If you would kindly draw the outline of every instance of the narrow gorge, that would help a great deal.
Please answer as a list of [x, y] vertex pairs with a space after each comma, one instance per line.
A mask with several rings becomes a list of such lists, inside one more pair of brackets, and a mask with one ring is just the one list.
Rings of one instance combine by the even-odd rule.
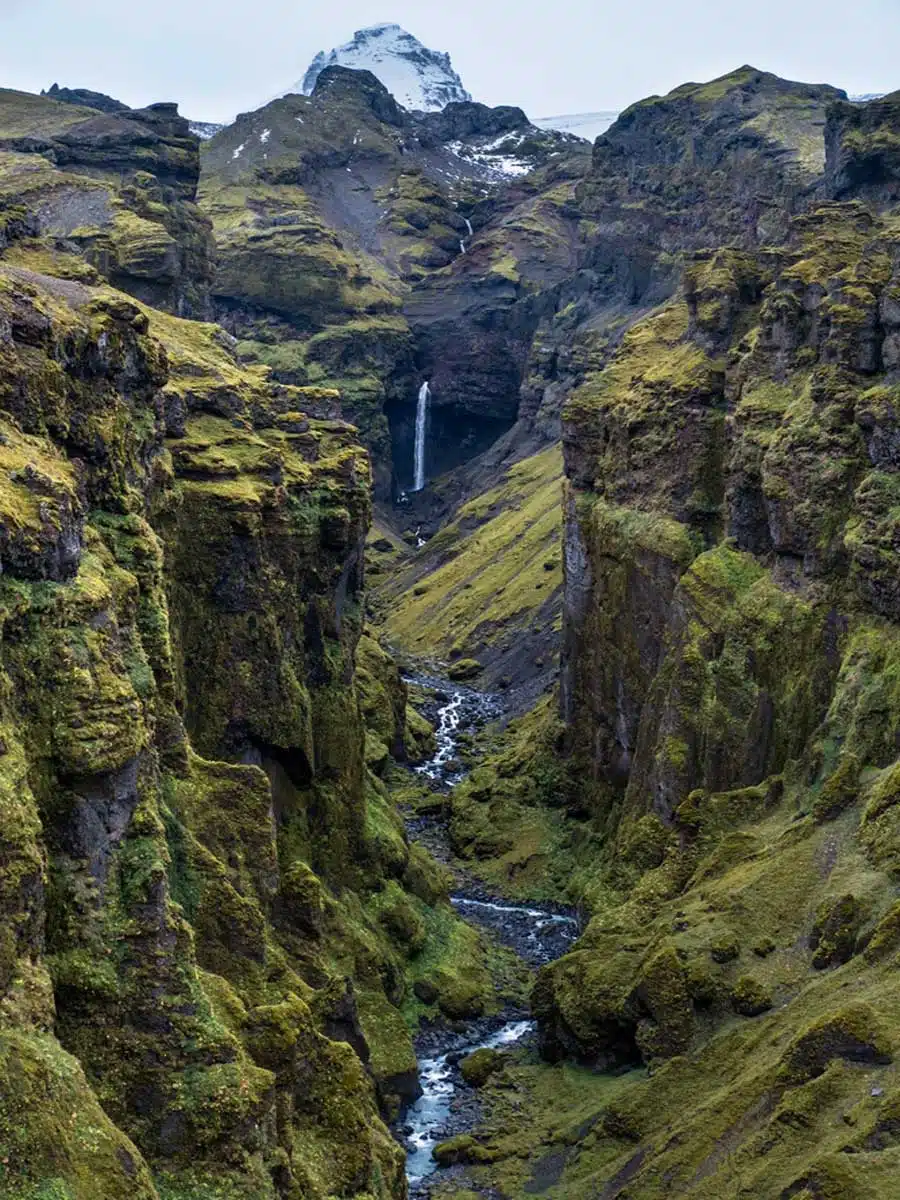
[[900, 1183], [900, 93], [857, 102], [835, 87], [791, 82], [750, 66], [632, 104], [593, 144], [514, 109], [474, 102], [447, 58], [388, 24], [316, 58], [298, 89], [222, 126], [188, 122], [170, 102], [137, 109], [84, 88], [0, 92], [0, 1196], [27, 1200], [895, 1200]]

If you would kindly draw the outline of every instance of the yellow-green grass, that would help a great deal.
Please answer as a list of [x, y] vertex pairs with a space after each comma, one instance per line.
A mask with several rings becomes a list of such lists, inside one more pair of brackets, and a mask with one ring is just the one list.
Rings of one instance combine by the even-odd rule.
[[51, 136], [88, 120], [96, 119], [99, 114], [94, 110], [56, 101], [48, 98], [8, 89], [0, 89], [0, 138], [28, 136]]
[[557, 445], [512, 466], [498, 485], [464, 505], [451, 523], [411, 560], [409, 566], [378, 591], [387, 639], [409, 653], [442, 658], [480, 652], [537, 623], [550, 627], [558, 620], [562, 570], [560, 547], [562, 519], [561, 505], [562, 455]]

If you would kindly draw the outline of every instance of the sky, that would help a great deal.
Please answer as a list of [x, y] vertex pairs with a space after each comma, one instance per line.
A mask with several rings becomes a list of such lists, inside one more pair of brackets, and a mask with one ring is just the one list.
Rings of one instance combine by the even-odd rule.
[[35, 92], [53, 83], [102, 91], [137, 107], [158, 100], [178, 100], [182, 113], [196, 120], [225, 121], [286, 91], [301, 78], [314, 53], [349, 40], [356, 29], [385, 21], [397, 22], [431, 48], [447, 51], [473, 98], [489, 104], [518, 104], [532, 117], [620, 109], [647, 95], [665, 92], [683, 82], [710, 79], [747, 63], [792, 79], [831, 83], [856, 94], [900, 89], [900, 0], [753, 0], [737, 5], [724, 0], [456, 0], [451, 4], [405, 0], [153, 0], [150, 4], [116, 0], [0, 0], [0, 85]]

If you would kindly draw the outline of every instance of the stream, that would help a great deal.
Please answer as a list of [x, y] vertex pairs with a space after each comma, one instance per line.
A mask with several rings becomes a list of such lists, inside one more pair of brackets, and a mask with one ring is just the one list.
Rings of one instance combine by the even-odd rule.
[[[524, 1012], [508, 1012], [498, 1017], [474, 1020], [462, 1031], [439, 1026], [424, 1030], [416, 1040], [422, 1095], [402, 1113], [397, 1132], [407, 1149], [407, 1175], [411, 1197], [424, 1198], [430, 1194], [429, 1184], [438, 1168], [431, 1154], [435, 1146], [446, 1138], [473, 1130], [479, 1117], [475, 1092], [462, 1079], [458, 1064], [464, 1057], [481, 1048], [497, 1049], [521, 1044], [534, 1033], [534, 1024]], [[445, 822], [433, 817], [419, 817], [406, 822], [410, 838], [423, 844], [435, 857], [451, 866], [456, 880], [451, 902], [461, 918], [488, 931], [534, 969], [561, 957], [580, 935], [579, 921], [572, 911], [548, 904], [517, 905], [486, 892], [483, 886], [453, 862]], [[503, 715], [501, 698], [427, 675], [408, 676], [405, 681], [431, 689], [437, 697], [436, 754], [415, 770], [438, 789], [450, 790], [464, 778], [467, 770], [458, 757], [460, 737]]]

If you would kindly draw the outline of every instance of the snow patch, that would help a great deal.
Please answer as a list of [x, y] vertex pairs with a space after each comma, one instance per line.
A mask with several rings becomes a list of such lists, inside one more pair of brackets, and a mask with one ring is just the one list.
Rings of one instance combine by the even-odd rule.
[[207, 141], [223, 130], [227, 126], [217, 123], [190, 121], [189, 126], [190, 132], [196, 136], [202, 141]]
[[479, 146], [479, 151], [488, 152], [496, 150], [502, 146], [508, 146], [511, 148], [520, 145], [527, 135], [523, 130], [516, 132], [507, 132], [497, 137], [492, 141], [483, 144]]
[[292, 89], [310, 96], [321, 72], [329, 66], [339, 65], [350, 69], [371, 71], [403, 107], [420, 111], [441, 111], [448, 103], [472, 100], [452, 66], [449, 54], [431, 50], [396, 24], [381, 24], [357, 31], [351, 41], [328, 52], [320, 52], [312, 62], [302, 82]]
[[604, 134], [615, 121], [619, 114], [612, 111], [554, 116], [535, 119], [534, 124], [543, 129], [567, 133], [591, 141]]
[[246, 143], [242, 143], [240, 146], [233, 151], [232, 158], [233, 160], [237, 160], [241, 155], [246, 147]]
[[267, 144], [271, 136], [271, 129], [266, 128], [260, 135], [260, 141], [263, 145]]
[[449, 143], [447, 149], [457, 157], [481, 168], [496, 179], [520, 177], [535, 169], [534, 163], [511, 154], [497, 154], [495, 148], [506, 143], [510, 139], [507, 135], [488, 144], [474, 146], [458, 141]]
[[491, 160], [490, 164], [504, 175], [511, 177], [519, 177], [527, 174], [534, 169], [532, 164], [523, 161], [512, 156], [494, 156]]

